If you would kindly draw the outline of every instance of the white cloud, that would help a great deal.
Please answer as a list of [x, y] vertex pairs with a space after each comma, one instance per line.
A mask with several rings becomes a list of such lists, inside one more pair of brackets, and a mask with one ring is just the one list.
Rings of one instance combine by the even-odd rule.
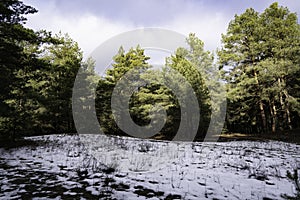
[[87, 14], [79, 17], [71, 18], [64, 16], [59, 15], [55, 15], [48, 13], [43, 13], [38, 16], [31, 17], [28, 22], [26, 26], [37, 30], [40, 29], [45, 29], [54, 33], [58, 33], [60, 31], [63, 33], [68, 33], [72, 39], [73, 39], [77, 42], [84, 53], [84, 57], [87, 58], [94, 49], [103, 42], [113, 36], [126, 31], [133, 29], [133, 26], [129, 24], [123, 24], [111, 21], [107, 19]]
[[[67, 11], [63, 12], [56, 1], [50, 1], [47, 3], [37, 4], [37, 2], [28, 0], [33, 6], [39, 9], [38, 13], [29, 17], [27, 26], [36, 29], [45, 29], [56, 33], [60, 31], [64, 33], [68, 33], [74, 40], [78, 42], [84, 53], [85, 58], [99, 45], [106, 40], [125, 31], [132, 30], [136, 28], [141, 28], [136, 21], [130, 21], [122, 19], [112, 19], [102, 16], [101, 13], [96, 14], [91, 12], [80, 12], [77, 14], [72, 11]], [[220, 42], [220, 34], [224, 31], [228, 21], [224, 21], [222, 14], [210, 13], [209, 11], [203, 12], [205, 8], [202, 4], [197, 4], [203, 10], [195, 9], [195, 2], [190, 2], [178, 1], [179, 5], [167, 1], [167, 3], [162, 5], [159, 10], [167, 9], [165, 7], [167, 4], [170, 8], [169, 13], [169, 18], [165, 16], [159, 16], [163, 19], [159, 20], [154, 12], [153, 15], [154, 24], [159, 28], [166, 28], [187, 35], [191, 32], [195, 32], [205, 43], [206, 48], [214, 51]], [[155, 5], [157, 6], [158, 2], [156, 1], [149, 4], [150, 10], [154, 9]], [[137, 11], [138, 17], [142, 15], [141, 11]], [[181, 8], [183, 12], [178, 13], [179, 8]], [[145, 21], [151, 20], [149, 17]], [[129, 13], [130, 16], [135, 14]], [[151, 12], [146, 10], [145, 12]]]
[[83, 49], [85, 57], [89, 55], [96, 47], [108, 39], [118, 34], [132, 29], [132, 25], [128, 25], [112, 22], [106, 19], [90, 15], [86, 15], [81, 17], [77, 20], [74, 21], [69, 19], [57, 19], [58, 23], [53, 28], [64, 30], [62, 31], [69, 33], [72, 38], [79, 43], [79, 46]]
[[207, 14], [190, 14], [182, 15], [175, 19], [165, 26], [173, 30], [181, 33], [187, 35], [190, 33], [195, 33], [197, 37], [199, 37], [204, 43], [206, 49], [211, 51], [215, 51], [220, 45], [221, 33], [225, 33], [228, 21], [221, 13]]
[[[162, 5], [161, 1], [151, 1], [135, 3], [137, 1], [128, 1], [116, 7], [112, 3], [91, 1], [94, 3], [86, 7], [86, 2], [78, 0], [74, 2], [73, 7], [67, 10], [69, 1], [55, 1], [39, 2], [31, 0], [25, 0], [25, 4], [31, 4], [40, 11], [36, 14], [29, 17], [27, 26], [34, 29], [45, 29], [56, 33], [60, 31], [64, 33], [68, 33], [74, 40], [78, 42], [84, 53], [86, 59], [92, 51], [103, 42], [112, 37], [123, 32], [150, 25], [160, 28], [172, 29], [187, 36], [191, 32], [195, 33], [205, 44], [205, 49], [213, 51], [220, 47], [221, 33], [225, 32], [229, 22], [233, 18], [235, 13], [241, 13], [251, 4], [262, 12], [267, 6], [263, 3], [255, 3], [250, 2], [246, 5], [230, 2], [234, 5], [231, 9], [229, 5], [225, 4], [222, 10], [223, 2], [215, 1], [210, 2], [206, 1], [186, 1], [182, 0], [176, 1], [165, 1]], [[288, 0], [290, 6], [295, 6], [295, 4]], [[85, 7], [84, 11], [80, 11], [80, 6]], [[93, 5], [96, 9], [91, 10]], [[99, 9], [99, 13], [94, 11]], [[214, 6], [215, 2], [219, 3]]]
[[[30, 17], [27, 26], [36, 29], [45, 29], [57, 33], [61, 31], [64, 33], [68, 33], [74, 40], [78, 42], [84, 53], [85, 58], [99, 45], [103, 42], [112, 37], [123, 32], [135, 29], [136, 28], [141, 28], [131, 24], [120, 23], [98, 16], [87, 14], [81, 16], [73, 17], [64, 16], [57, 14], [53, 15], [54, 10], [48, 9], [48, 12], [41, 12], [38, 15]], [[221, 14], [217, 14], [213, 17], [206, 15], [197, 15], [189, 14], [185, 15], [183, 14], [167, 23], [157, 27], [166, 28], [187, 35], [191, 32], [195, 32], [198, 37], [205, 42], [206, 49], [213, 50], [220, 44], [220, 35], [225, 29], [227, 23], [222, 18]]]

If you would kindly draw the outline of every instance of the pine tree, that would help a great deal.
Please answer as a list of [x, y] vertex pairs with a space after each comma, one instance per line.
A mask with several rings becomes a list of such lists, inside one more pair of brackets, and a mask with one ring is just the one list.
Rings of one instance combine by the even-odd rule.
[[[189, 49], [179, 48], [177, 49], [176, 53], [169, 58], [167, 58], [167, 66], [177, 71], [185, 77], [186, 81], [190, 83], [197, 98], [201, 114], [199, 125], [198, 134], [198, 139], [204, 139], [210, 121], [211, 107], [211, 103], [209, 95], [208, 85], [212, 86], [214, 80], [210, 79], [213, 72], [213, 57], [210, 52], [204, 50], [204, 43], [198, 38], [194, 34], [190, 34], [187, 40], [188, 46], [189, 44]], [[186, 90], [185, 88], [181, 88], [183, 96], [188, 96], [188, 94], [185, 94]], [[178, 105], [175, 107], [180, 108], [180, 106]], [[209, 80], [213, 80], [213, 81], [209, 82]], [[185, 117], [190, 117], [189, 115]]]
[[[222, 67], [226, 66], [230, 68], [225, 76], [228, 86], [228, 100], [227, 127], [232, 131], [238, 131], [252, 133], [276, 132], [277, 128], [284, 129], [291, 129], [294, 122], [292, 117], [299, 116], [297, 112], [299, 105], [299, 96], [292, 94], [298, 86], [295, 76], [299, 71], [299, 56], [296, 55], [299, 53], [299, 24], [297, 24], [297, 19], [296, 14], [290, 13], [288, 9], [283, 7], [279, 7], [277, 3], [273, 3], [270, 7], [260, 14], [251, 8], [246, 10], [242, 15], [237, 15], [229, 24], [228, 29], [226, 34], [222, 35], [223, 48], [218, 53], [220, 62]], [[290, 111], [293, 110], [293, 115]]]
[[26, 21], [25, 15], [38, 12], [35, 8], [28, 6], [17, 0], [5, 0], [0, 2], [0, 77], [1, 81], [0, 92], [0, 127], [1, 137], [8, 137], [14, 139], [17, 135], [21, 135], [32, 130], [32, 119], [36, 117], [35, 113], [40, 112], [37, 94], [37, 89], [41, 85], [37, 83], [38, 79], [38, 71], [46, 65], [38, 59], [38, 48], [44, 43], [51, 42], [51, 35], [45, 31], [36, 32], [23, 26]]
[[43, 60], [49, 63], [49, 67], [48, 70], [44, 70], [48, 78], [43, 81], [47, 81], [47, 86], [45, 87], [46, 99], [46, 106], [45, 104], [47, 110], [46, 117], [52, 119], [44, 124], [50, 124], [50, 130], [52, 129], [53, 132], [75, 132], [75, 129], [72, 114], [72, 91], [77, 73], [82, 64], [82, 53], [77, 43], [73, 40], [66, 34], [64, 37], [61, 33], [53, 37], [60, 43], [46, 46], [44, 50]]
[[[142, 70], [146, 70], [150, 67], [146, 61], [150, 58], [144, 55], [144, 50], [137, 46], [135, 49], [131, 48], [126, 54], [124, 50], [121, 46], [117, 55], [113, 57], [114, 62], [111, 69], [108, 69], [105, 76], [99, 81], [97, 89], [96, 105], [96, 109], [97, 115], [99, 119], [100, 125], [104, 133], [109, 134], [116, 134], [125, 135], [130, 134], [124, 132], [120, 130], [116, 123], [112, 113], [111, 106], [111, 97], [114, 89], [119, 80], [128, 72], [131, 70], [135, 72], [131, 75], [136, 76], [137, 80], [138, 80]], [[134, 85], [130, 86], [124, 85], [125, 88], [130, 87], [135, 87]], [[121, 102], [121, 98], [119, 104], [129, 103], [127, 102]]]

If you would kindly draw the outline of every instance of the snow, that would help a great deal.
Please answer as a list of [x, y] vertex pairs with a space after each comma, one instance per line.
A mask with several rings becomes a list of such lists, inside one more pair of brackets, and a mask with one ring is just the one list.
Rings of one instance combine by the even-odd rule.
[[300, 169], [299, 145], [288, 143], [271, 141], [263, 142], [238, 141], [234, 142], [214, 143], [169, 142], [100, 135], [50, 135], [46, 136], [31, 137], [30, 139], [36, 141], [39, 145], [8, 149], [0, 148], [0, 199], [34, 198], [39, 199], [59, 199], [80, 197], [82, 199], [109, 198], [114, 199], [229, 199], [282, 199], [281, 195], [285, 194], [293, 196], [295, 192], [295, 186], [286, 177], [286, 170]]

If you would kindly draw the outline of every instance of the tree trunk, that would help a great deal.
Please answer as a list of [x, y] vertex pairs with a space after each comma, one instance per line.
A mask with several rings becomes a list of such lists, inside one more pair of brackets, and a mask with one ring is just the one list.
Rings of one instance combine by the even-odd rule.
[[259, 100], [259, 104], [262, 120], [263, 128], [263, 132], [266, 132], [267, 129], [266, 126], [267, 128], [266, 117], [264, 109], [262, 100]]
[[[279, 100], [281, 107], [282, 112], [284, 110], [284, 106], [283, 97], [281, 86], [281, 81], [279, 77], [278, 79], [278, 85], [280, 89], [279, 96]], [[283, 130], [284, 128], [284, 122], [281, 122], [280, 129]], [[283, 119], [287, 118], [286, 117], [286, 113], [283, 114]]]
[[[259, 107], [262, 120], [263, 132], [266, 132], [267, 128], [267, 125], [265, 112], [262, 100], [260, 98], [259, 100]], [[259, 88], [259, 82], [258, 80], [256, 71], [254, 71], [254, 75], [256, 82], [256, 83]]]
[[[289, 108], [290, 107], [286, 104], [288, 103], [285, 103], [285, 110], [287, 119], [287, 123], [289, 130], [292, 130], [291, 119]], [[283, 91], [286, 97], [286, 99], [290, 97], [289, 96], [286, 90], [284, 89]]]
[[[287, 126], [290, 130], [292, 129], [291, 120], [290, 112], [288, 106], [286, 102], [284, 102], [283, 97], [283, 95], [285, 95], [285, 99], [288, 99], [289, 97], [288, 92], [283, 88], [281, 93], [280, 91], [280, 101], [281, 107], [284, 112], [284, 116], [283, 116], [284, 118], [287, 122]], [[279, 78], [278, 79], [278, 84], [280, 88], [285, 85], [285, 83], [283, 79]]]
[[277, 112], [276, 107], [274, 102], [274, 98], [271, 103], [270, 101], [271, 106], [270, 107], [270, 111], [272, 118], [272, 133], [275, 133], [276, 131], [277, 121], [276, 123]]

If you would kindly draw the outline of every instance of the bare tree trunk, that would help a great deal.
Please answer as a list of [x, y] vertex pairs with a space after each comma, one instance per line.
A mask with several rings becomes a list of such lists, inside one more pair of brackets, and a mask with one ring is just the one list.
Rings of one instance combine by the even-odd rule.
[[[266, 116], [262, 100], [260, 98], [259, 100], [259, 105], [261, 117], [262, 118], [263, 132], [266, 132], [267, 128]], [[254, 71], [254, 75], [256, 82], [256, 83], [259, 88], [259, 82], [258, 80], [256, 71]]]
[[[279, 95], [279, 99], [281, 107], [281, 110], [284, 110], [283, 93], [282, 95], [281, 86], [281, 81], [279, 77], [278, 80], [278, 85], [280, 89]], [[284, 126], [283, 124], [285, 123], [283, 121], [280, 126], [280, 129], [283, 130]], [[287, 118], [286, 117], [286, 113], [283, 114], [283, 119]]]
[[272, 118], [272, 133], [275, 133], [276, 131], [276, 127], [277, 123], [276, 120], [277, 114], [277, 110], [274, 102], [274, 98], [271, 103], [270, 101], [271, 107], [270, 105], [270, 110]]
[[[280, 91], [280, 102], [282, 109], [283, 111], [284, 109], [284, 119], [288, 120], [287, 121], [287, 125], [290, 130], [292, 129], [291, 120], [290, 112], [288, 106], [286, 102], [284, 102], [283, 98], [283, 94], [284, 94], [286, 99], [290, 98], [289, 97], [288, 92], [283, 88], [281, 93]], [[278, 82], [279, 87], [283, 87], [281, 86], [286, 84], [285, 83], [284, 80], [279, 78], [278, 81]]]
[[[285, 106], [285, 110], [287, 118], [287, 123], [289, 130], [292, 130], [291, 119], [289, 108], [289, 107], [286, 102]], [[287, 99], [288, 97], [289, 99], [289, 96], [286, 90], [284, 88], [284, 91], [283, 91]]]
[[261, 114], [263, 127], [263, 131], [266, 132], [267, 128], [266, 129], [267, 125], [266, 120], [265, 110], [264, 109], [262, 100], [259, 100], [259, 105]]

